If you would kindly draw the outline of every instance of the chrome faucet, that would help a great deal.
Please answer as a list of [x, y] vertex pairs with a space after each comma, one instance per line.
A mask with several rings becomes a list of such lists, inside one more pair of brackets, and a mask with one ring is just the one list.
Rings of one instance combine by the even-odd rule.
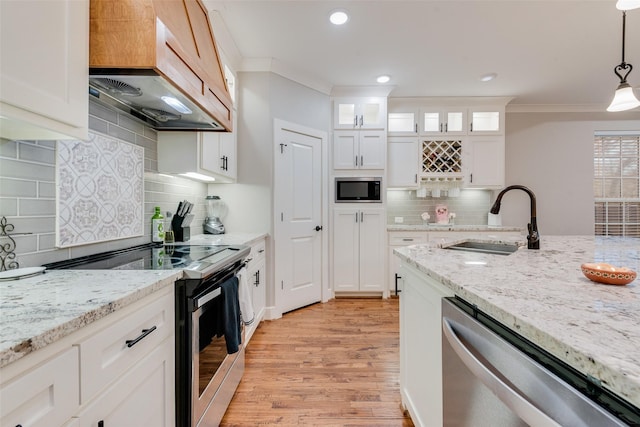
[[528, 230], [527, 240], [528, 242], [527, 249], [540, 249], [540, 239], [537, 226], [536, 211], [536, 199], [534, 193], [527, 187], [520, 185], [513, 185], [505, 188], [499, 193], [494, 204], [490, 210], [491, 214], [498, 214], [500, 210], [501, 200], [505, 193], [513, 189], [519, 189], [526, 192], [530, 196], [531, 214], [530, 222], [527, 226]]

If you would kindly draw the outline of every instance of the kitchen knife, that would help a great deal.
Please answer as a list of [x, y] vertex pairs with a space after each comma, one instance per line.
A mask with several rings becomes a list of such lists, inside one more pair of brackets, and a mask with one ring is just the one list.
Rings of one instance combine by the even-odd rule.
[[193, 207], [193, 203], [189, 203], [189, 207], [188, 205], [187, 211], [185, 215], [187, 215], [191, 213]]
[[182, 203], [183, 205], [182, 200], [180, 203], [179, 201], [178, 207], [176, 211], [176, 216], [180, 216], [180, 214], [182, 207]]

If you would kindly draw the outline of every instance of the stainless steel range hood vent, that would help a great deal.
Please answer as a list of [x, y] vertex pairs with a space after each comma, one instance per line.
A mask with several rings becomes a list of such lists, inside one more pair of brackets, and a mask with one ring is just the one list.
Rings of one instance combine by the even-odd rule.
[[[180, 92], [174, 88], [165, 80], [157, 76], [127, 76], [91, 75], [89, 81], [89, 94], [102, 104], [106, 106], [132, 116], [157, 130], [184, 130], [219, 131], [225, 130], [221, 125]], [[176, 111], [162, 99], [171, 99], [178, 102], [184, 112]]]

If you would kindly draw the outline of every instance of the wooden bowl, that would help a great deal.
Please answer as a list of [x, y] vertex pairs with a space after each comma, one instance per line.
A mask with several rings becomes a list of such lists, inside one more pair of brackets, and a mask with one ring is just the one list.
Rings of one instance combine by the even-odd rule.
[[606, 263], [585, 263], [581, 265], [582, 273], [589, 279], [595, 282], [613, 285], [626, 285], [634, 281], [637, 276], [637, 272], [625, 267], [616, 267]]

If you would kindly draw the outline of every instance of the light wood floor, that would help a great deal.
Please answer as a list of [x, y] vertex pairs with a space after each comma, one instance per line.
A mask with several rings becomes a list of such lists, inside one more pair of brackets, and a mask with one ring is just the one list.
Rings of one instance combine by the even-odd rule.
[[306, 425], [323, 426], [412, 426], [411, 420], [403, 415], [400, 402], [399, 375], [398, 299], [337, 299], [324, 304], [320, 303], [285, 314], [281, 319], [263, 322], [255, 332], [247, 348], [245, 373], [220, 426]]

